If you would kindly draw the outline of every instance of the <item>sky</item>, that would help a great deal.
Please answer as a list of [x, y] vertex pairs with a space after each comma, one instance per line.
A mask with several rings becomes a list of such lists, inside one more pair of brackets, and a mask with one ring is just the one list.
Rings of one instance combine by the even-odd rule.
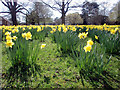
[[[109, 0], [109, 5], [106, 6], [108, 10], [111, 10], [114, 4], [115, 4], [120, 0]], [[61, 17], [61, 14], [57, 11], [51, 9], [51, 10], [53, 13], [52, 19], [53, 18], [54, 19], [56, 17]], [[71, 5], [80, 4], [82, 4], [85, 0], [72, 0]], [[67, 12], [67, 14], [77, 12], [82, 13], [80, 8], [76, 9], [73, 9]], [[87, 1], [91, 2], [94, 1], [98, 3], [99, 4], [103, 2], [108, 2], [108, 0], [87, 0]], [[2, 11], [6, 11], [7, 9], [1, 2], [1, 0], [0, 1], [0, 12]], [[53, 5], [53, 1], [55, 0], [43, 0], [46, 2], [52, 5]], [[26, 0], [20, 0], [20, 2], [24, 2], [28, 3], [30, 1]], [[24, 22], [23, 18], [21, 17], [20, 17], [20, 21], [22, 22], [23, 21]], [[30, 0], [32, 2], [39, 1], [41, 0]], [[0, 13], [0, 16], [4, 16], [6, 14], [2, 14]], [[27, 8], [31, 8], [29, 7], [31, 6], [27, 7]], [[20, 16], [23, 16], [21, 14], [20, 14]], [[101, 6], [100, 8], [102, 9]], [[58, 1], [59, 0], [57, 0], [57, 1]], [[66, 1], [67, 0], [65, 0], [65, 1]]]

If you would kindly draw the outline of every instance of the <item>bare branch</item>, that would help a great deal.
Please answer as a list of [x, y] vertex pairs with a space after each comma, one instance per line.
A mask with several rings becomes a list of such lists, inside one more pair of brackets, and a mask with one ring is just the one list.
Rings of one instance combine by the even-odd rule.
[[22, 10], [24, 10], [29, 11], [27, 9], [23, 7], [24, 8], [19, 8], [19, 9], [15, 11], [18, 12]]
[[4, 5], [4, 6], [8, 7], [8, 5], [4, 2], [1, 0], [1, 1]]
[[70, 6], [70, 8], [75, 8], [82, 7], [82, 5], [79, 5], [75, 6]]
[[1, 13], [11, 13], [9, 12], [0, 12]]
[[25, 15], [28, 15], [26, 14], [21, 11], [18, 12], [21, 13]]
[[65, 6], [71, 3], [72, 1], [73, 0], [68, 0], [65, 5]]
[[54, 0], [57, 5], [58, 3], [58, 6], [62, 7], [62, 5], [58, 2], [55, 0]]
[[52, 9], [55, 10], [59, 11], [61, 14], [61, 12], [60, 8], [54, 7], [46, 3], [42, 0], [41, 0], [42, 2], [43, 3]]
[[17, 3], [17, 2], [14, 2], [14, 6], [16, 9]]
[[68, 0], [65, 5], [67, 5], [65, 12], [65, 15], [70, 7], [69, 6], [72, 1], [73, 0], [68, 1], [70, 0]]
[[23, 6], [18, 4], [18, 7], [17, 5], [16, 10], [20, 7]]

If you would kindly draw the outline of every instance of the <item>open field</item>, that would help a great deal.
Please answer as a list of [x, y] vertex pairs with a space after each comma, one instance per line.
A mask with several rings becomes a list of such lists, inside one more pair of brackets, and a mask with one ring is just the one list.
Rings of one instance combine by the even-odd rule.
[[120, 26], [116, 25], [112, 26], [106, 25], [101, 26], [89, 25], [85, 26], [79, 25], [73, 26], [71, 25], [67, 26], [63, 25], [55, 26], [45, 25], [47, 26], [7, 26], [1, 26], [0, 28], [2, 31], [2, 43], [1, 41], [2, 46], [0, 50], [2, 49], [2, 87], [5, 88], [16, 88], [14, 87], [21, 88], [58, 88], [106, 88], [104, 89], [111, 88], [120, 88], [120, 76], [119, 72], [120, 68], [119, 64], [120, 60]]

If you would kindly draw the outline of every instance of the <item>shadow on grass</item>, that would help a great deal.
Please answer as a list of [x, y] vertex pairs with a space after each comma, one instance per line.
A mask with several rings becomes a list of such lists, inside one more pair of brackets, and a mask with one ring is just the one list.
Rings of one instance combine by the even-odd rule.
[[34, 76], [36, 81], [37, 77], [37, 75], [38, 73], [40, 77], [41, 76], [40, 71], [41, 71], [40, 67], [41, 66], [36, 64], [30, 65], [31, 64], [27, 65], [23, 62], [20, 62], [15, 64], [7, 70], [7, 72], [2, 74], [2, 78], [6, 84], [4, 87], [7, 88], [9, 87], [14, 88], [18, 88], [22, 86], [26, 86], [29, 87], [31, 80], [32, 79], [30, 79], [33, 74], [33, 78]]
[[[102, 88], [107, 89], [109, 89], [120, 88], [119, 83], [120, 85], [120, 81], [114, 78], [115, 77], [109, 74], [111, 73], [104, 71], [103, 70], [102, 75], [100, 75], [95, 72], [89, 72], [89, 76], [88, 74], [87, 76], [85, 70], [82, 70], [78, 73], [80, 73], [81, 81], [84, 87], [84, 84], [85, 86], [84, 79], [87, 81], [88, 80], [91, 85], [96, 88], [100, 87], [99, 86], [99, 82], [102, 86]], [[114, 83], [118, 83], [118, 85], [116, 85], [116, 88], [115, 85], [112, 84]]]

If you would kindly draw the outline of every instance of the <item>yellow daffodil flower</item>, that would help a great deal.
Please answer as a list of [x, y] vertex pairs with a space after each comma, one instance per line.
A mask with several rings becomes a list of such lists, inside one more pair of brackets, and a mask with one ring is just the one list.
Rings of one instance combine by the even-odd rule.
[[8, 41], [4, 44], [6, 44], [6, 47], [11, 47], [11, 49], [14, 44], [14, 41], [13, 43], [11, 39], [10, 41]]
[[87, 43], [87, 45], [93, 45], [93, 41], [92, 40], [88, 40]]
[[13, 38], [12, 37], [8, 35], [7, 37], [6, 35], [6, 40], [9, 41]]
[[92, 46], [88, 44], [89, 45], [84, 46], [85, 53], [86, 52], [90, 52], [92, 48]]
[[42, 44], [41, 47], [42, 50], [46, 45], [47, 44]]
[[9, 35], [11, 35], [11, 32], [8, 32], [8, 31], [4, 34], [8, 36]]
[[27, 37], [25, 37], [27, 41], [28, 40], [31, 39], [32, 36], [30, 32], [28, 32], [28, 34], [27, 32], [25, 36]]
[[95, 35], [95, 39], [99, 40], [98, 39], [98, 36]]
[[111, 34], [115, 34], [116, 32], [117, 31], [113, 29], [110, 31]]
[[15, 30], [18, 34], [19, 30], [18, 29]]
[[54, 33], [54, 31], [50, 31], [50, 33]]
[[26, 33], [22, 33], [22, 37], [25, 38], [26, 37]]
[[12, 39], [16, 41], [17, 37], [15, 36], [13, 36]]

